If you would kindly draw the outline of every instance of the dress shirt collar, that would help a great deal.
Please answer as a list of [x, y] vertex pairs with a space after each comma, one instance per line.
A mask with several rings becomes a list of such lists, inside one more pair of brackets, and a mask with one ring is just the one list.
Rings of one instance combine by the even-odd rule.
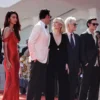
[[[89, 29], [88, 27], [87, 32], [90, 34], [94, 34], [92, 33], [91, 33]], [[95, 31], [94, 32], [95, 34]]]
[[70, 36], [72, 34], [73, 35], [75, 33], [71, 33], [67, 31], [67, 35]]
[[46, 24], [42, 21], [40, 20], [41, 25], [45, 28]]

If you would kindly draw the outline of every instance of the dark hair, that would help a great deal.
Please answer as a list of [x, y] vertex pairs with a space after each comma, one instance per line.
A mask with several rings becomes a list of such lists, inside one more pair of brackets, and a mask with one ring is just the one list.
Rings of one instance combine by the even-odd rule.
[[96, 33], [100, 35], [100, 31], [96, 31]]
[[89, 19], [87, 22], [87, 27], [89, 27], [88, 24], [92, 24], [90, 23], [94, 20], [97, 20], [97, 18], [91, 18], [93, 19]]
[[7, 12], [5, 19], [4, 26], [4, 28], [9, 26], [9, 24], [10, 24], [8, 19], [10, 18], [12, 14], [15, 14], [17, 17], [17, 22], [14, 26], [14, 31], [15, 35], [20, 42], [20, 37], [19, 32], [21, 28], [20, 21], [19, 23], [19, 18], [18, 14], [14, 11], [9, 11], [11, 12]]
[[41, 11], [40, 9], [39, 18], [40, 20], [43, 19], [48, 15], [50, 15], [50, 11], [46, 9], [42, 9]]

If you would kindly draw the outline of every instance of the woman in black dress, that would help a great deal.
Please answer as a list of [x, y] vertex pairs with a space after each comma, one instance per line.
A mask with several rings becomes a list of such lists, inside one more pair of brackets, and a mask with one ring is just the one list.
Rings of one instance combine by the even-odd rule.
[[61, 18], [55, 18], [53, 21], [53, 29], [52, 27], [53, 33], [49, 34], [51, 35], [51, 39], [49, 49], [50, 49], [49, 54], [49, 63], [47, 69], [47, 89], [46, 100], [54, 100], [55, 86], [55, 77], [59, 78], [58, 79], [59, 87], [59, 100], [69, 100], [69, 83], [68, 76], [69, 70], [67, 62], [68, 62], [67, 49], [67, 42], [66, 38], [67, 39], [65, 34], [61, 34], [64, 33], [65, 30], [63, 29], [65, 29], [64, 22]]

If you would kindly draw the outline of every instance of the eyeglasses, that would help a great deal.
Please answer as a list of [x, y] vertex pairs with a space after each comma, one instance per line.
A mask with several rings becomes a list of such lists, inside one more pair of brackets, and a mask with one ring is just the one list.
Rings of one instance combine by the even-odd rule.
[[79, 24], [73, 23], [74, 26], [77, 26]]
[[96, 23], [90, 23], [94, 26], [98, 26], [100, 24]]

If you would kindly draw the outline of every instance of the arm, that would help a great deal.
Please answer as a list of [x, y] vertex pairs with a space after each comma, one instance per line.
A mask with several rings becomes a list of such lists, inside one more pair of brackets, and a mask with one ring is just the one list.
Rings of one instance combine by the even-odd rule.
[[65, 55], [66, 61], [65, 69], [69, 75], [69, 71], [68, 60], [68, 45], [67, 47], [68, 43], [68, 38], [65, 34], [65, 50], [66, 48], [65, 53], [66, 57]]
[[10, 68], [11, 66], [8, 56], [8, 50], [7, 49], [8, 45], [9, 37], [11, 33], [10, 28], [8, 28], [8, 27], [4, 29], [3, 38], [4, 44], [3, 45], [4, 51], [4, 55], [7, 62], [7, 67]]
[[88, 64], [86, 52], [86, 44], [85, 40], [86, 42], [85, 37], [83, 33], [80, 37], [80, 58], [83, 65], [87, 66]]
[[37, 25], [33, 28], [33, 29], [31, 34], [29, 38], [28, 45], [30, 55], [32, 60], [37, 60], [36, 52], [35, 48], [35, 44], [40, 34], [40, 32], [41, 26]]

